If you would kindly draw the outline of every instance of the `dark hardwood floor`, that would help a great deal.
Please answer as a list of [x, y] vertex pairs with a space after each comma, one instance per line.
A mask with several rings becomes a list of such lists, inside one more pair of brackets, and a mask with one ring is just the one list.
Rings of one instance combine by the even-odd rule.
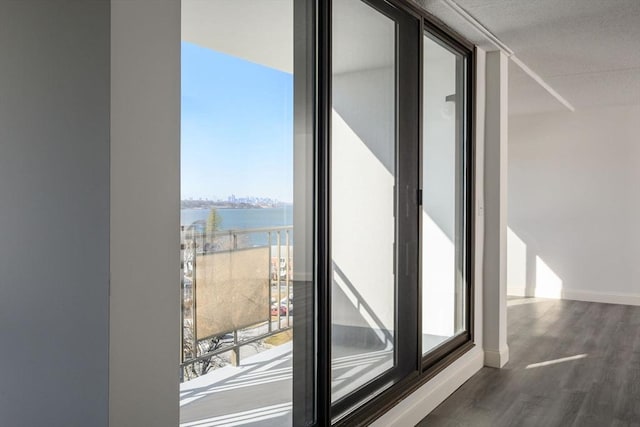
[[423, 426], [540, 426], [577, 427], [640, 426], [640, 307], [570, 301], [511, 298], [509, 302], [508, 314], [510, 361], [502, 370], [484, 368], [417, 425]]

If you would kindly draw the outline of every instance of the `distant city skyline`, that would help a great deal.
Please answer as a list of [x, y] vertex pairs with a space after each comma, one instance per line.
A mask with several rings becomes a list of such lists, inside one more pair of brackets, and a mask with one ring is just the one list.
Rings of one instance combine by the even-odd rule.
[[217, 196], [209, 197], [182, 197], [181, 200], [186, 201], [203, 201], [224, 202], [245, 201], [249, 200], [254, 201], [259, 201], [261, 200], [266, 201], [286, 203], [290, 203], [290, 202], [266, 196], [261, 196], [245, 195], [241, 196], [233, 194], [222, 197]]
[[233, 194], [238, 198], [260, 198], [277, 200], [286, 203], [291, 203], [293, 198], [293, 78], [291, 74], [283, 72], [186, 42], [182, 42], [181, 146], [181, 196], [182, 200], [191, 199], [225, 200]]

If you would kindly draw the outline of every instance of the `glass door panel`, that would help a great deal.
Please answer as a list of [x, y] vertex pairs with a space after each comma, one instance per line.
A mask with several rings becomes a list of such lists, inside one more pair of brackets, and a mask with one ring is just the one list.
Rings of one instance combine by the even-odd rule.
[[465, 330], [464, 238], [464, 154], [463, 146], [465, 86], [465, 58], [425, 34], [423, 48], [423, 152], [422, 175], [423, 203], [421, 215], [422, 229], [422, 352], [426, 354]]
[[311, 28], [306, 21], [311, 2], [247, 0], [182, 0], [181, 129], [181, 185], [182, 267], [181, 300], [180, 427], [310, 425], [314, 420], [314, 363], [313, 250], [313, 142], [309, 113], [312, 100], [309, 57]]
[[333, 4], [332, 77], [331, 183], [332, 295], [332, 358], [331, 362], [332, 378], [331, 390], [333, 403], [394, 367], [395, 355], [396, 282], [394, 260], [396, 229], [395, 211], [396, 153], [396, 22], [360, 0], [335, 0]]

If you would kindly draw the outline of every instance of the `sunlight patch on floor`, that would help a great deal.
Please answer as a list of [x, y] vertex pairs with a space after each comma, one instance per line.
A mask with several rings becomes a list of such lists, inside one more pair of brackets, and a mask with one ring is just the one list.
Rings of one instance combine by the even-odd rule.
[[547, 366], [566, 362], [571, 361], [583, 359], [588, 357], [588, 354], [580, 354], [578, 355], [556, 359], [538, 363], [528, 365], [525, 369], [529, 369]]

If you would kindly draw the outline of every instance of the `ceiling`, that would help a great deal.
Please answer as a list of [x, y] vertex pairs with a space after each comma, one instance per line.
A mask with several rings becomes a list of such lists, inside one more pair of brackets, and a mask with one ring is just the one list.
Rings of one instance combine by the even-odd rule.
[[193, 43], [289, 73], [293, 72], [293, 0], [182, 0], [182, 40]]
[[[453, 0], [514, 51], [515, 55], [578, 110], [598, 106], [640, 104], [640, 0]], [[525, 73], [514, 63], [509, 63], [510, 114], [522, 114], [562, 110], [566, 108]], [[413, 0], [448, 25], [476, 44], [488, 50], [497, 49], [441, 0]]]
[[[199, 45], [289, 73], [293, 73], [293, 2], [298, 0], [182, 0], [182, 40]], [[393, 62], [394, 23], [390, 19], [376, 12], [362, 1], [335, 1], [334, 8], [334, 39], [338, 41], [334, 44], [333, 55], [333, 70], [335, 74], [345, 73], [360, 69], [370, 69], [390, 66]]]
[[[578, 110], [598, 106], [640, 104], [640, 0], [453, 0], [510, 48], [516, 56]], [[183, 39], [291, 73], [293, 66], [292, 0], [182, 0]], [[509, 64], [509, 110], [512, 115], [562, 110], [566, 108], [513, 62]], [[412, 0], [436, 16], [449, 26], [474, 43], [488, 50], [497, 49], [466, 21], [448, 7], [443, 0]], [[380, 59], [379, 50], [373, 49], [378, 43], [368, 43], [368, 49], [344, 49], [355, 56], [371, 57], [371, 67]], [[371, 39], [385, 31], [373, 31], [374, 25], [359, 26], [370, 29]], [[370, 21], [365, 14], [360, 15], [359, 21]], [[244, 19], [228, 19], [239, 15]]]

